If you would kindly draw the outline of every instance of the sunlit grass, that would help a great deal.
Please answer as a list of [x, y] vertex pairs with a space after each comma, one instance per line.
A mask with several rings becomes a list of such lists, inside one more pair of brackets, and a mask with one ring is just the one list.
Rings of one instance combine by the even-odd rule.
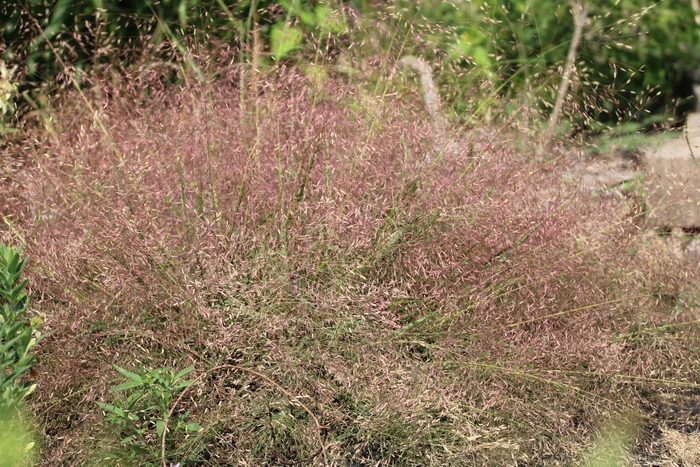
[[[254, 94], [246, 84], [251, 71], [237, 62], [235, 53], [221, 47], [203, 64], [193, 55], [176, 87], [156, 68], [133, 79], [98, 82], [100, 94], [67, 90], [53, 102], [51, 135], [39, 123], [26, 129], [23, 168], [12, 173], [12, 209], [7, 208], [0, 236], [7, 243], [24, 243], [34, 262], [28, 271], [37, 310], [45, 314], [49, 337], [41, 344], [39, 390], [31, 405], [46, 435], [43, 464], [100, 464], [124, 446], [96, 403], [115, 403], [108, 389], [123, 382], [111, 368], [190, 368], [198, 383], [169, 407], [198, 426], [157, 458], [139, 459], [141, 465], [192, 461], [210, 465], [279, 465], [302, 460], [309, 465], [513, 465], [555, 465], [580, 460], [594, 466], [613, 465], [630, 453], [646, 418], [643, 408], [662, 392], [697, 386], [697, 311], [687, 295], [698, 268], [641, 235], [639, 216], [629, 214], [634, 198], [585, 197], [562, 179], [568, 159], [548, 154], [534, 156], [540, 122], [527, 126], [529, 149], [519, 128], [522, 115], [498, 107], [499, 122], [454, 138], [454, 148], [428, 159], [438, 136], [419, 98], [418, 82], [379, 67], [353, 74], [317, 60], [313, 68], [270, 64], [256, 76]], [[144, 442], [155, 447], [164, 430], [162, 422], [140, 420]], [[376, 63], [395, 62], [394, 49], [376, 57]], [[624, 414], [627, 425], [610, 424], [611, 414]], [[198, 76], [211, 68], [218, 71], [204, 80]]]

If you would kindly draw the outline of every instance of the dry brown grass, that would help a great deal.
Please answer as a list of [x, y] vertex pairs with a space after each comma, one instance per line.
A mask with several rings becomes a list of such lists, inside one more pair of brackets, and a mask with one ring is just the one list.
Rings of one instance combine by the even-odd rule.
[[[26, 244], [33, 308], [46, 316], [47, 337], [41, 346], [38, 393], [31, 403], [44, 437], [43, 465], [98, 465], [106, 449], [117, 445], [94, 402], [110, 400], [109, 388], [119, 381], [110, 366], [196, 366], [200, 372], [225, 363], [244, 366], [268, 376], [306, 404], [320, 420], [330, 465], [562, 465], [579, 460], [611, 413], [637, 412], [660, 391], [694, 385], [698, 378], [696, 304], [688, 286], [696, 282], [697, 266], [647, 247], [621, 200], [584, 197], [562, 182], [560, 160], [543, 164], [518, 151], [507, 124], [477, 153], [469, 148], [426, 164], [424, 154], [431, 148], [430, 128], [420, 108], [391, 93], [372, 93], [333, 74], [321, 95], [299, 70], [280, 68], [262, 78], [257, 98], [240, 98], [238, 68], [221, 68], [218, 78], [207, 86], [164, 87], [155, 74], [150, 82], [124, 80], [91, 99], [108, 133], [104, 132], [74, 94], [67, 93], [53, 104], [54, 135], [38, 124], [27, 129], [24, 139], [3, 145], [4, 160], [22, 161], [6, 169], [1, 241]], [[208, 465], [280, 465], [313, 455], [319, 448], [312, 421], [273, 387], [250, 375], [229, 370], [211, 374], [181, 404], [205, 430], [182, 442], [180, 454]], [[323, 465], [322, 455], [307, 464]]]

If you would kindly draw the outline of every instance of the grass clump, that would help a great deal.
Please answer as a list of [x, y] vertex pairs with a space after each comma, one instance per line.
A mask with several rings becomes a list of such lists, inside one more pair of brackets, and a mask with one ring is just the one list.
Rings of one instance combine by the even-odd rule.
[[[696, 385], [697, 302], [688, 295], [698, 267], [640, 243], [640, 220], [628, 214], [628, 199], [582, 196], [562, 179], [567, 160], [519, 149], [520, 135], [507, 123], [466, 135], [447, 151], [427, 160], [437, 136], [420, 103], [393, 91], [399, 80], [376, 80], [373, 87], [328, 67], [322, 83], [299, 67], [279, 65], [256, 77], [256, 94], [239, 85], [246, 70], [222, 50], [207, 63], [218, 71], [211, 80], [184, 79], [180, 88], [164, 85], [158, 73], [102, 83], [100, 94], [84, 93], [95, 113], [71, 90], [52, 103], [52, 133], [27, 125], [23, 143], [7, 142], [1, 151], [23, 162], [5, 181], [13, 202], [3, 203], [1, 240], [22, 240], [35, 260], [30, 276], [36, 306], [45, 316], [49, 335], [39, 348], [41, 388], [30, 403], [45, 436], [44, 465], [105, 463], [121, 442], [97, 405], [112, 413], [121, 405], [108, 388], [137, 389], [138, 379], [176, 377], [173, 369], [192, 368], [188, 386], [135, 410], [147, 452], [133, 457], [133, 464], [279, 465], [300, 462], [310, 465], [558, 465], [584, 457], [612, 414], [633, 412], [644, 419], [643, 407], [662, 393]], [[170, 440], [158, 460], [158, 441], [170, 419], [195, 423]], [[127, 388], [112, 369], [115, 364], [135, 385]]]

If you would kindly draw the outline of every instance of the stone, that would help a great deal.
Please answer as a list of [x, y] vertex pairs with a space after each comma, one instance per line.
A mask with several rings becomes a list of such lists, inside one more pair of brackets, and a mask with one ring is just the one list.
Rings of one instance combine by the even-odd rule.
[[648, 194], [648, 219], [658, 225], [667, 225], [687, 228], [700, 226], [700, 113], [693, 113], [688, 116], [686, 128], [684, 134], [659, 147], [647, 151], [643, 158], [646, 174], [644, 186]]

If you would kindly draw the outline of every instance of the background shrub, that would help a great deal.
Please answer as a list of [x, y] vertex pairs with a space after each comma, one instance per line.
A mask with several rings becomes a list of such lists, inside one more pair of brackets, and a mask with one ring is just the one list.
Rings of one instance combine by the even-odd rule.
[[[81, 82], [91, 75], [89, 70], [128, 69], [146, 56], [160, 55], [166, 61], [182, 62], [185, 45], [208, 44], [213, 37], [234, 46], [242, 63], [254, 56], [257, 64], [271, 63], [292, 56], [298, 60], [312, 60], [313, 51], [302, 44], [317, 45], [326, 42], [325, 50], [332, 53], [340, 43], [370, 44], [373, 37], [385, 48], [422, 55], [446, 73], [439, 73], [439, 79], [452, 92], [449, 101], [458, 114], [472, 114], [475, 106], [461, 97], [474, 87], [491, 89], [492, 98], [526, 99], [545, 112], [554, 100], [561, 67], [573, 32], [573, 20], [568, 3], [549, 0], [470, 2], [403, 1], [381, 2], [368, 1], [250, 0], [227, 2], [220, 0], [166, 0], [158, 2], [32, 0], [2, 4], [0, 13], [4, 17], [0, 53], [9, 65], [18, 65], [22, 85], [63, 82], [67, 72]], [[576, 109], [575, 123], [578, 130], [596, 128], [595, 122], [637, 121], [649, 125], [671, 111], [680, 116], [693, 105], [691, 84], [698, 62], [699, 38], [690, 1], [670, 0], [650, 6], [642, 0], [622, 0], [614, 2], [585, 1], [591, 12], [577, 60], [576, 84], [570, 97], [570, 107]], [[418, 30], [417, 41], [400, 45], [400, 31]], [[381, 40], [382, 30], [393, 34]]]

